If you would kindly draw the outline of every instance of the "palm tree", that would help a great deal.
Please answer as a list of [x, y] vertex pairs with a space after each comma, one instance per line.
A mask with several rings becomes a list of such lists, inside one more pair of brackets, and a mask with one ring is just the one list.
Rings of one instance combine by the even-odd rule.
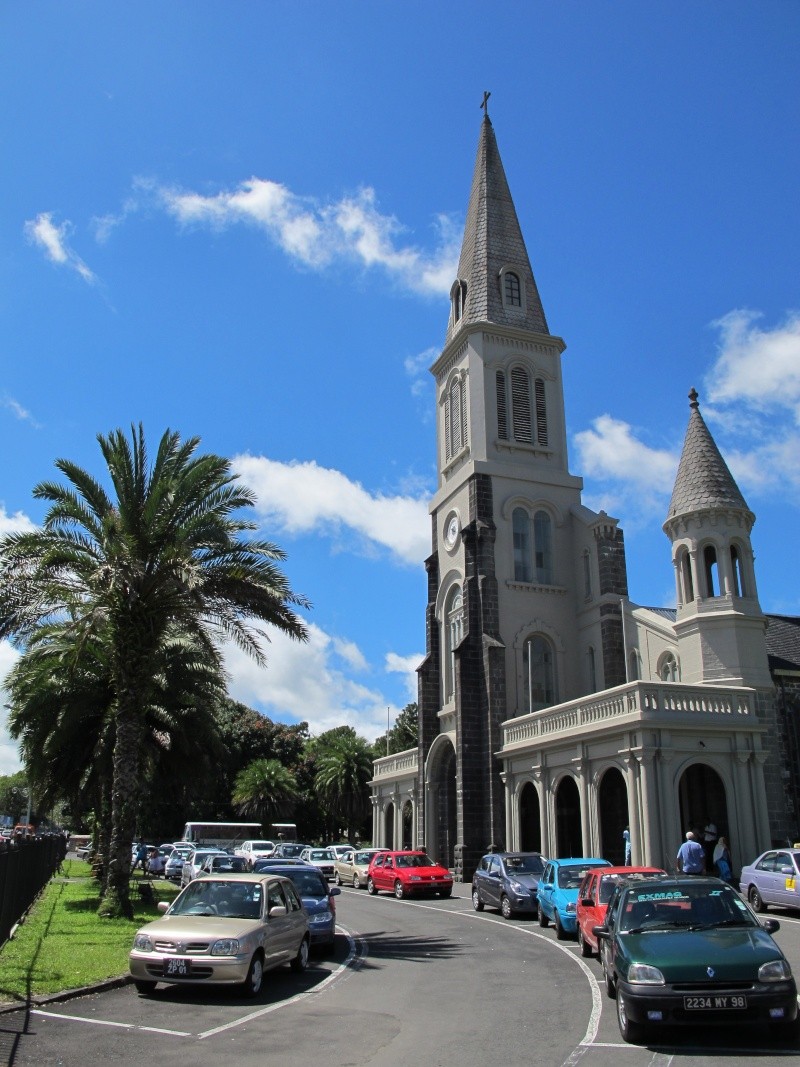
[[294, 775], [276, 759], [260, 759], [252, 762], [240, 771], [236, 778], [232, 800], [233, 804], [242, 815], [256, 815], [267, 821], [279, 816], [291, 814], [298, 792]]
[[256, 526], [236, 513], [254, 504], [253, 494], [239, 483], [226, 459], [212, 454], [196, 455], [199, 438], [182, 441], [177, 433], [166, 430], [150, 467], [143, 428], [132, 428], [130, 442], [120, 430], [97, 437], [113, 489], [113, 496], [85, 470], [63, 458], [55, 464], [69, 484], [43, 482], [34, 489], [34, 496], [49, 503], [42, 530], [7, 535], [0, 543], [0, 636], [28, 643], [43, 626], [61, 622], [78, 648], [89, 639], [103, 643], [113, 694], [114, 732], [111, 846], [104, 914], [131, 916], [129, 886], [130, 844], [134, 835], [147, 711], [157, 703], [164, 644], [179, 635], [195, 644], [211, 667], [221, 674], [221, 641], [232, 641], [262, 664], [266, 661], [259, 640], [267, 635], [253, 625], [253, 619], [275, 627], [296, 639], [305, 641], [308, 632], [292, 608], [309, 606], [305, 598], [293, 593], [277, 563], [286, 557], [276, 545], [244, 536]]
[[355, 831], [363, 820], [368, 800], [368, 784], [373, 775], [372, 752], [368, 742], [361, 738], [350, 728], [341, 728], [330, 732], [335, 735], [329, 741], [318, 744], [317, 767], [315, 782], [318, 792], [329, 801], [346, 825], [348, 841], [353, 842]]

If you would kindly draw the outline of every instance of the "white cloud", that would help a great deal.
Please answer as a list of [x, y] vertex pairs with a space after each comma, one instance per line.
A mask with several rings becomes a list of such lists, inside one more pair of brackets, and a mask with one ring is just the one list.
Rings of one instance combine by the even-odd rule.
[[439, 355], [439, 350], [433, 346], [414, 356], [407, 357], [404, 362], [404, 368], [411, 381], [411, 391], [413, 396], [426, 399], [425, 412], [431, 411], [430, 395], [432, 391], [433, 381], [429, 372], [430, 368]]
[[249, 455], [240, 455], [233, 458], [232, 465], [257, 496], [256, 509], [259, 515], [273, 527], [291, 534], [314, 532], [336, 537], [348, 530], [355, 534], [362, 552], [366, 546], [388, 549], [399, 561], [416, 565], [430, 553], [430, 529], [426, 497], [373, 495], [338, 471], [322, 467], [312, 461], [284, 463]]
[[[645, 519], [664, 514], [666, 497], [672, 489], [679, 457], [677, 453], [651, 447], [638, 438], [633, 427], [628, 423], [605, 414], [594, 420], [590, 429], [575, 434], [574, 439], [578, 451], [580, 472], [601, 482], [611, 483], [602, 489], [602, 509], [611, 513], [626, 511], [636, 518]], [[599, 507], [595, 500], [590, 506]]]
[[40, 424], [35, 420], [31, 413], [14, 399], [8, 396], [0, 397], [0, 406], [5, 407], [13, 413], [19, 421], [28, 421], [36, 428], [40, 428]]
[[713, 323], [720, 333], [719, 355], [706, 380], [710, 401], [721, 404], [738, 403], [764, 411], [782, 409], [790, 411], [800, 425], [800, 313], [794, 312], [787, 315], [785, 322], [771, 330], [759, 328], [755, 324], [762, 314], [750, 310], [736, 309]]
[[24, 231], [29, 240], [43, 250], [50, 261], [58, 265], [65, 266], [79, 274], [87, 283], [92, 284], [97, 280], [95, 275], [78, 255], [69, 246], [68, 238], [72, 229], [71, 225], [67, 220], [59, 226], [54, 223], [52, 213], [44, 212], [37, 215], [35, 219], [26, 221]]
[[13, 514], [8, 514], [1, 502], [0, 505], [0, 538], [10, 533], [23, 532], [30, 532], [36, 529], [36, 525], [20, 510]]
[[409, 702], [416, 702], [418, 697], [417, 670], [424, 657], [424, 653], [415, 653], [410, 655], [402, 656], [391, 651], [385, 658], [385, 668], [387, 672], [403, 674]]
[[[348, 674], [354, 660], [352, 644], [330, 636], [317, 626], [310, 624], [308, 643], [298, 643], [279, 632], [270, 633], [271, 640], [263, 646], [267, 660], [267, 668], [261, 668], [241, 650], [229, 644], [225, 650], [225, 662], [231, 677], [229, 691], [232, 697], [248, 705], [262, 708], [266, 714], [279, 720], [307, 721], [314, 735], [341, 725], [350, 725], [362, 736], [372, 740], [385, 731], [387, 705], [391, 705], [379, 691], [353, 680]], [[360, 653], [355, 659], [366, 666]], [[394, 707], [390, 713], [396, 715], [400, 709]]]
[[5, 688], [5, 680], [12, 667], [20, 656], [8, 641], [0, 641], [0, 775], [7, 775], [15, 773], [20, 770], [22, 765], [17, 742], [10, 738], [7, 728], [7, 708], [8, 698]]
[[301, 197], [283, 185], [273, 181], [252, 177], [233, 190], [208, 195], [139, 180], [138, 188], [151, 191], [164, 209], [183, 225], [204, 225], [220, 230], [240, 222], [259, 228], [291, 258], [311, 269], [321, 269], [337, 261], [352, 261], [365, 268], [380, 267], [406, 289], [423, 294], [442, 294], [448, 292], [456, 270], [460, 236], [447, 216], [437, 216], [438, 246], [430, 253], [402, 241], [403, 228], [396, 218], [379, 212], [375, 191], [367, 186], [351, 196], [326, 204], [309, 197]]

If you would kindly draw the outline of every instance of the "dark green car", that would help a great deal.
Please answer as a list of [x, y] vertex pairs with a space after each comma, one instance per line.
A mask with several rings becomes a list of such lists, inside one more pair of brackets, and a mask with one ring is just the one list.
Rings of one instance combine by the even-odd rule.
[[761, 922], [732, 888], [717, 878], [681, 877], [620, 884], [610, 902], [604, 925], [595, 927], [608, 996], [616, 998], [619, 1029], [626, 1042], [641, 1041], [647, 1029], [655, 1026], [762, 1023], [790, 1032], [795, 1028], [798, 1011], [796, 985], [789, 964], [771, 935], [779, 929], [779, 922], [767, 918]]

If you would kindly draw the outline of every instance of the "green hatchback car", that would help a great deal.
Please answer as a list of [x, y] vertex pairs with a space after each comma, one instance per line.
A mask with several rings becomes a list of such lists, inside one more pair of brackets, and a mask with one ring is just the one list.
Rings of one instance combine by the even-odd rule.
[[610, 902], [604, 925], [595, 927], [607, 993], [616, 1000], [619, 1030], [627, 1042], [642, 1041], [648, 1029], [659, 1026], [717, 1024], [730, 1027], [746, 1023], [767, 1023], [777, 1030], [792, 1032], [796, 1027], [798, 1009], [796, 984], [789, 964], [771, 935], [779, 929], [779, 923], [771, 918], [760, 921], [733, 888], [717, 878], [683, 877], [621, 883]]

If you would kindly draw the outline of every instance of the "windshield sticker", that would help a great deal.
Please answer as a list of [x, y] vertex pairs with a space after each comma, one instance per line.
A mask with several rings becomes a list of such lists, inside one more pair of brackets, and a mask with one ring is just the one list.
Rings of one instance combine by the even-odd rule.
[[746, 912], [747, 910], [746, 906], [743, 901], [737, 897], [733, 897], [733, 902], [738, 909], [743, 912]]
[[684, 897], [680, 890], [671, 891], [639, 892], [630, 897], [631, 902], [636, 901], [653, 901], [679, 899], [688, 900], [688, 897]]

